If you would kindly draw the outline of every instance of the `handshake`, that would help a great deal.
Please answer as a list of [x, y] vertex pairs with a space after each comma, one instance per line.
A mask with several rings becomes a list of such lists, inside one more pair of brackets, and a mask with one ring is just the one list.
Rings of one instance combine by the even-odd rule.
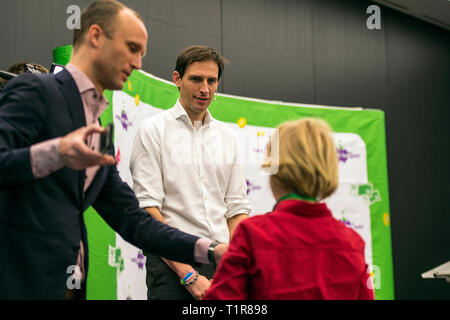
[[223, 256], [228, 249], [229, 245], [228, 244], [220, 243], [216, 241], [213, 241], [209, 247], [208, 250], [208, 259], [212, 264], [217, 265], [219, 264]]

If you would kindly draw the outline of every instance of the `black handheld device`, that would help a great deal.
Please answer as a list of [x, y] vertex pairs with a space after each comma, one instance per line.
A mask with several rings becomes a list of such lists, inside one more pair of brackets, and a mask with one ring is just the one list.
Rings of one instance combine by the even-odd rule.
[[113, 130], [114, 126], [113, 123], [110, 123], [105, 129], [103, 133], [101, 133], [100, 146], [100, 152], [102, 153], [106, 153], [112, 148], [113, 144]]

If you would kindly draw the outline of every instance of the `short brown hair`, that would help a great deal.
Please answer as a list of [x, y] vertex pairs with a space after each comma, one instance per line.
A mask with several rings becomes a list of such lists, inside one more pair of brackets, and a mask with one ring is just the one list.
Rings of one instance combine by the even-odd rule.
[[192, 45], [182, 50], [178, 56], [176, 63], [175, 69], [179, 74], [182, 79], [187, 67], [191, 64], [195, 62], [199, 62], [203, 61], [212, 60], [216, 62], [218, 66], [219, 70], [218, 75], [218, 79], [220, 79], [226, 63], [229, 63], [227, 59], [218, 53], [215, 49], [202, 45]]
[[114, 0], [101, 0], [93, 3], [82, 11], [80, 26], [80, 29], [74, 29], [73, 46], [75, 47], [81, 42], [83, 37], [88, 31], [91, 26], [96, 24], [101, 27], [106, 37], [110, 39], [112, 38], [114, 31], [114, 24], [116, 16], [124, 9], [130, 9], [142, 22], [143, 20], [137, 12], [127, 7], [123, 4]]
[[[338, 162], [336, 148], [332, 136], [332, 132], [330, 126], [324, 121], [320, 119], [307, 118], [299, 120], [286, 122], [278, 127], [279, 133], [279, 155], [278, 172], [270, 177], [270, 184], [289, 192], [294, 192], [298, 194], [319, 200], [323, 199], [334, 193], [338, 185]], [[269, 143], [268, 148], [268, 155], [271, 152]], [[267, 167], [267, 164], [262, 167]]]

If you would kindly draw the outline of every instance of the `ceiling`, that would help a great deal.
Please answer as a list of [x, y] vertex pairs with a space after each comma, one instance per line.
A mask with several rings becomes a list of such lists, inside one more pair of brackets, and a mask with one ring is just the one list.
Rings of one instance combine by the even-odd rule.
[[371, 0], [377, 3], [382, 4], [405, 13], [407, 14], [441, 27], [450, 30], [450, 0]]

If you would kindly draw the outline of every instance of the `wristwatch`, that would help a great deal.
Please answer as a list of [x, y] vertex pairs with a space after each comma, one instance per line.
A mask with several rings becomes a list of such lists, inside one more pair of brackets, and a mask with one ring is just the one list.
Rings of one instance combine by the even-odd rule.
[[214, 240], [210, 245], [208, 249], [208, 260], [212, 263], [210, 264], [216, 265], [215, 256], [214, 258], [214, 253], [215, 247], [221, 242], [219, 242], [216, 240]]

